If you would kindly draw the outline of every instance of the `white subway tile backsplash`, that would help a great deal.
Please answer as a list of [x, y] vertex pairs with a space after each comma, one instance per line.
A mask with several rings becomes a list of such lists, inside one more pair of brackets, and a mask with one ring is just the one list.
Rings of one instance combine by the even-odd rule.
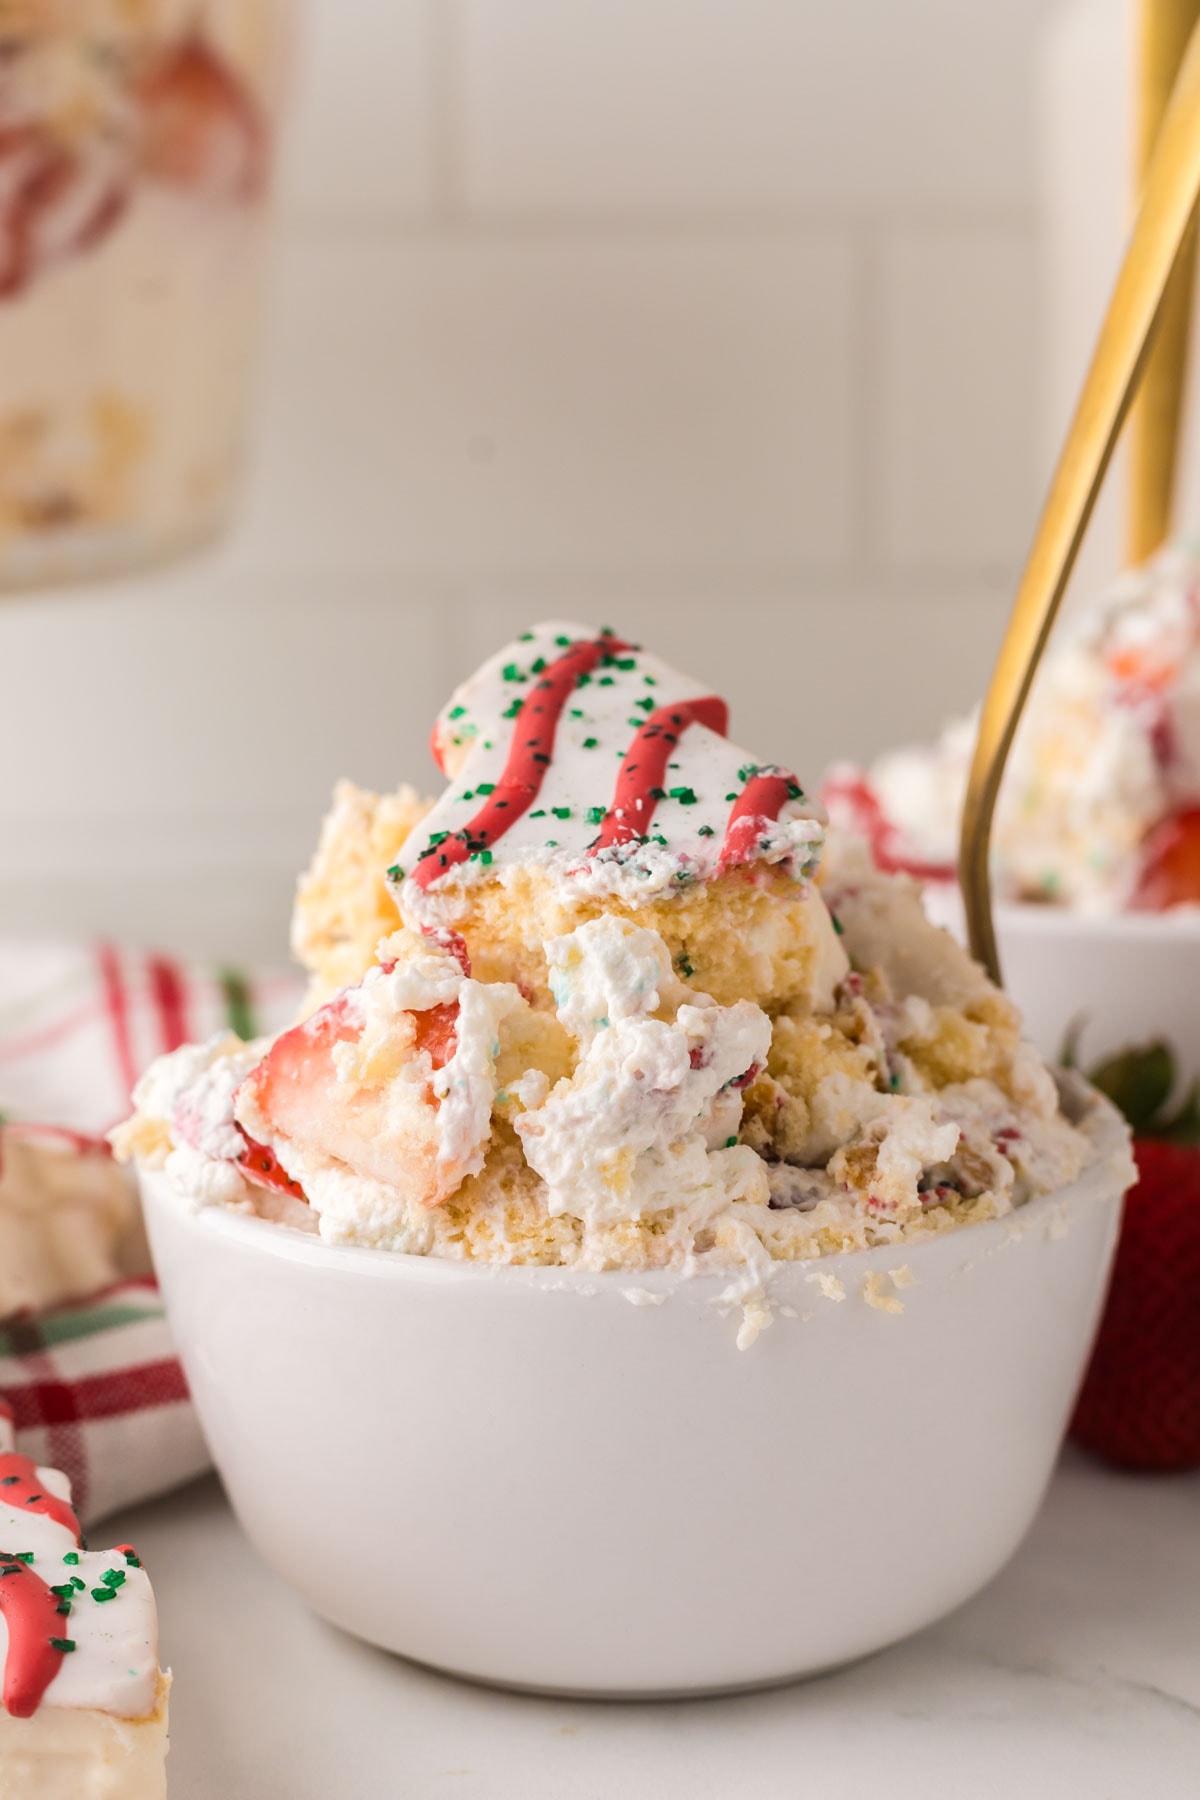
[[1011, 570], [1020, 565], [1035, 519], [1034, 429], [1036, 294], [1032, 234], [1018, 229], [965, 226], [957, 230], [896, 229], [885, 247], [879, 295], [879, 447], [883, 543], [886, 560], [901, 566]]
[[305, 222], [337, 226], [410, 222], [427, 214], [431, 202], [433, 142], [436, 129], [432, 44], [433, 8], [445, 0], [309, 0], [298, 12], [285, 171], [285, 197], [289, 215]]
[[826, 564], [847, 556], [852, 512], [853, 260], [840, 235], [818, 231], [789, 238], [425, 240], [290, 244], [283, 255], [265, 445], [248, 526], [251, 552], [298, 565], [405, 567], [441, 576], [612, 566]]
[[406, 767], [431, 778], [426, 735], [440, 675], [435, 607], [423, 597], [400, 598], [393, 585], [354, 577], [269, 580], [219, 555], [183, 570], [101, 589], [9, 601], [0, 609], [0, 661], [6, 700], [0, 712], [0, 819], [11, 869], [22, 841], [42, 855], [80, 826], [94, 853], [97, 833], [126, 831], [129, 820], [158, 822], [163, 862], [187, 854], [187, 821], [217, 821], [215, 841], [223, 841], [223, 821], [317, 820], [337, 773], [353, 767], [366, 782], [393, 783]]
[[484, 212], [550, 208], [576, 218], [590, 210], [865, 205], [1023, 205], [1031, 184], [1029, 59], [1035, 23], [1050, 9], [1045, 0], [620, 0], [458, 0], [461, 67], [458, 113], [468, 203]]

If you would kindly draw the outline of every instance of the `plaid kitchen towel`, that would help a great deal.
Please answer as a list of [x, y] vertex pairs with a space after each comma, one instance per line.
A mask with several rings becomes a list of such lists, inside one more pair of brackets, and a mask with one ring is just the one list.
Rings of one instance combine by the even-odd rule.
[[[154, 1056], [228, 1027], [244, 1037], [275, 1033], [294, 1018], [303, 989], [299, 977], [198, 967], [109, 945], [34, 944], [0, 940], [0, 1112], [26, 1140], [37, 1125], [62, 1155], [78, 1157], [83, 1191], [83, 1158], [96, 1156], [96, 1139], [128, 1114], [132, 1086]], [[0, 1392], [13, 1406], [21, 1451], [70, 1475], [81, 1517], [91, 1518], [164, 1492], [201, 1472], [209, 1462], [154, 1281], [128, 1278], [72, 1304], [0, 1319]]]
[[253, 975], [237, 969], [200, 967], [151, 953], [124, 950], [110, 944], [25, 943], [0, 939], [0, 1115], [101, 1135], [128, 1114], [131, 1090], [138, 1076], [156, 1055], [230, 1027], [242, 1037], [276, 1033], [294, 1019], [303, 989], [301, 978], [287, 973]]
[[114, 1286], [79, 1304], [0, 1325], [0, 1390], [13, 1410], [19, 1449], [38, 1463], [62, 1469], [71, 1479], [75, 1505], [85, 1524], [116, 1509], [161, 1494], [204, 1471], [209, 1458], [169, 1336], [154, 1280], [146, 1278]]

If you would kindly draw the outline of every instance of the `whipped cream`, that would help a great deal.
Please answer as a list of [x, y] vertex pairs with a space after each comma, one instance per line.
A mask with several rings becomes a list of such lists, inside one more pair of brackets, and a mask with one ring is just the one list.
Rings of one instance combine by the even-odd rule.
[[[581, 1047], [576, 1072], [514, 1122], [528, 1162], [546, 1183], [549, 1214], [569, 1212], [589, 1226], [621, 1220], [642, 1220], [671, 1207], [687, 1208], [696, 1225], [737, 1198], [767, 1199], [766, 1173], [752, 1150], [735, 1145], [743, 1108], [739, 1086], [765, 1063], [771, 1036], [770, 1019], [749, 1001], [725, 1008], [687, 988], [674, 976], [665, 946], [657, 933], [608, 915], [546, 945], [559, 1019]], [[653, 1015], [666, 1007], [675, 1013], [669, 1021]]]

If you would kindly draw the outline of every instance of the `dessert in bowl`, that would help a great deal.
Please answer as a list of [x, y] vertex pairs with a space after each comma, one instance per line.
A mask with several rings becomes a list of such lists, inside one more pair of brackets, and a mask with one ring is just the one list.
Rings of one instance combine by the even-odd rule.
[[[827, 844], [823, 816], [788, 770], [756, 761], [728, 741], [722, 701], [613, 633], [552, 622], [505, 648], [454, 694], [434, 728], [435, 753], [450, 785], [432, 807], [408, 790], [384, 800], [344, 786], [298, 900], [295, 941], [314, 978], [306, 1017], [270, 1043], [223, 1037], [159, 1060], [116, 1144], [140, 1162], [154, 1253], [193, 1392], [235, 1506], [259, 1549], [322, 1613], [383, 1646], [486, 1680], [591, 1693], [693, 1692], [784, 1679], [876, 1648], [938, 1616], [984, 1583], [1021, 1539], [1046, 1481], [1095, 1322], [1130, 1161], [1124, 1127], [1083, 1083], [1060, 1091], [1022, 1033], [1014, 1006], [924, 913], [913, 881], [880, 873], [854, 846]], [[313, 1516], [332, 1553], [312, 1556]]]
[[[992, 862], [996, 894], [995, 924], [1008, 986], [1040, 1051], [1051, 1060], [1060, 1057], [1070, 1026], [1083, 1016], [1087, 1054], [1098, 1057], [1144, 1036], [1167, 1035], [1188, 1075], [1200, 1075], [1200, 1023], [1192, 999], [1200, 979], [1200, 554], [1181, 543], [1125, 576], [1068, 622], [1047, 655], [1014, 748], [997, 813]], [[955, 877], [958, 828], [975, 733], [974, 719], [955, 721], [935, 741], [888, 752], [866, 771], [843, 765], [833, 769], [821, 790], [836, 826], [869, 842], [880, 866], [919, 874], [932, 914], [962, 933], [962, 917]]]

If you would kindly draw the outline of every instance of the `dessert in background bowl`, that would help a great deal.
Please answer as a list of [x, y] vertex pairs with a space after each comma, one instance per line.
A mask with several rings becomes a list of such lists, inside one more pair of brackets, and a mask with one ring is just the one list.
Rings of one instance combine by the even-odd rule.
[[[791, 772], [731, 745], [720, 698], [612, 632], [553, 621], [505, 648], [452, 696], [433, 732], [447, 788], [436, 803], [342, 787], [298, 899], [294, 940], [313, 977], [306, 1017], [270, 1042], [223, 1036], [159, 1059], [114, 1143], [140, 1163], [157, 1266], [194, 1395], [234, 1503], [259, 1549], [322, 1613], [377, 1643], [494, 1682], [587, 1692], [689, 1692], [784, 1679], [877, 1647], [939, 1615], [987, 1580], [1020, 1540], [1046, 1481], [1096, 1316], [1129, 1163], [1125, 1130], [1108, 1105], [1078, 1081], [1059, 1089], [1022, 1034], [1016, 1009], [923, 910], [913, 881], [880, 873], [852, 846], [828, 852], [823, 817]], [[792, 1517], [820, 1535], [818, 1556], [761, 1534]], [[732, 1522], [758, 1521], [753, 1556], [724, 1552]], [[339, 1552], [311, 1556], [314, 1508]]]
[[[1177, 545], [1122, 579], [1097, 604], [1075, 617], [1047, 653], [1001, 796], [994, 844], [995, 926], [1005, 978], [1033, 1041], [1051, 1063], [1069, 1053], [1118, 1098], [1135, 1132], [1141, 1180], [1130, 1196], [1114, 1284], [1074, 1429], [1087, 1446], [1127, 1467], [1166, 1469], [1200, 1466], [1200, 1315], [1193, 1296], [1200, 1276], [1200, 1113], [1191, 1097], [1200, 1076], [1200, 560], [1193, 546]], [[836, 767], [823, 788], [834, 820], [851, 835], [866, 838], [882, 867], [919, 869], [930, 913], [964, 933], [954, 870], [958, 824], [974, 737], [972, 720], [950, 726], [937, 742], [883, 755], [868, 772]]]
[[210, 534], [225, 518], [238, 472], [253, 362], [285, 0], [150, 0], [137, 7], [98, 0], [93, 5], [7, 7], [0, 18], [0, 586], [81, 577], [141, 563]]

